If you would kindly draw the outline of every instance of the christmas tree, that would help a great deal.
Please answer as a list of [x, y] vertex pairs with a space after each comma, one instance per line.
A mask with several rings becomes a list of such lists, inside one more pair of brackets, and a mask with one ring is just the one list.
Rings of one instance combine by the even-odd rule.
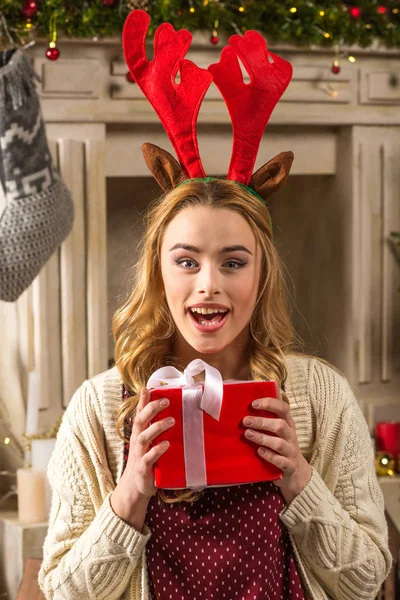
[[358, 45], [365, 48], [376, 42], [387, 47], [400, 47], [400, 0], [383, 3], [373, 0], [364, 0], [354, 4], [340, 1], [286, 0], [279, 2], [272, 0], [261, 1], [257, 0], [190, 0], [183, 2], [172, 0], [140, 1], [130, 0], [3, 0], [1, 10], [12, 36], [24, 42], [37, 37], [52, 38], [57, 29], [60, 36], [95, 39], [120, 35], [127, 13], [136, 8], [141, 8], [149, 12], [151, 19], [150, 36], [161, 22], [168, 21], [177, 29], [185, 28], [193, 32], [206, 31], [212, 44], [218, 44], [220, 34], [242, 33], [253, 28], [264, 34], [270, 43], [280, 42], [304, 46]]

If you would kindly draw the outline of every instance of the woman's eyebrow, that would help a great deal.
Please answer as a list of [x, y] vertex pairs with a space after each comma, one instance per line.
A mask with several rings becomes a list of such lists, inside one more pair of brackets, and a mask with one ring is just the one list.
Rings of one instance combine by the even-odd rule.
[[[201, 253], [202, 250], [194, 246], [182, 243], [176, 243], [170, 250], [170, 252], [177, 249], [184, 249], [192, 252]], [[251, 255], [253, 254], [243, 245], [234, 245], [232, 246], [223, 247], [220, 251], [220, 253], [228, 253], [240, 250], [246, 252]]]

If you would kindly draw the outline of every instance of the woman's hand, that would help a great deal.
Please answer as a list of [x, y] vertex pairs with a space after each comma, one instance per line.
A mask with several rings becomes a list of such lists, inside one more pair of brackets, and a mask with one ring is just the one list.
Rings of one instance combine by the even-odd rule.
[[[275, 485], [280, 488], [287, 504], [306, 486], [312, 476], [312, 468], [300, 452], [294, 421], [291, 416], [289, 405], [280, 398], [262, 398], [253, 402], [252, 406], [257, 409], [270, 411], [276, 414], [278, 418], [270, 418], [250, 416], [244, 418], [243, 422], [246, 427], [245, 437], [261, 446], [258, 450], [259, 455], [265, 460], [280, 468], [284, 476], [279, 480], [274, 481]], [[272, 432], [276, 437], [267, 433]]]
[[151, 424], [152, 419], [169, 405], [169, 400], [166, 398], [152, 402], [150, 402], [150, 394], [148, 388], [143, 388], [141, 392], [140, 397], [132, 427], [127, 464], [124, 473], [129, 480], [131, 485], [138, 494], [149, 498], [155, 494], [157, 489], [154, 483], [154, 463], [165, 453], [169, 446], [169, 442], [165, 441], [151, 447], [152, 442], [163, 432], [169, 429], [174, 425], [175, 421], [171, 416], [169, 419], [163, 419]]
[[173, 426], [175, 422], [173, 418], [164, 419], [151, 424], [152, 419], [170, 404], [167, 398], [150, 402], [150, 392], [144, 387], [141, 392], [131, 433], [128, 458], [125, 470], [111, 496], [111, 504], [114, 512], [124, 520], [140, 531], [142, 528], [150, 498], [156, 493], [157, 489], [154, 483], [154, 464], [168, 449], [170, 443], [165, 441], [150, 447], [156, 437]]

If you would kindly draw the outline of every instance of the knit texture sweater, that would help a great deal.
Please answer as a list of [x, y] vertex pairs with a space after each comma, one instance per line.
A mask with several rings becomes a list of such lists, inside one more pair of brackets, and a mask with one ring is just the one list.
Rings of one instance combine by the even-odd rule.
[[[374, 455], [367, 424], [347, 380], [328, 366], [314, 358], [287, 356], [288, 377], [285, 388], [296, 427], [300, 450], [313, 469], [309, 484], [280, 512], [279, 517], [288, 529], [303, 587], [308, 600], [373, 600], [391, 568], [392, 560], [388, 545], [388, 532], [384, 512], [384, 499], [374, 471]], [[63, 416], [54, 451], [48, 466], [48, 478], [53, 492], [48, 530], [43, 549], [44, 556], [39, 575], [39, 585], [47, 600], [149, 600], [145, 547], [152, 533], [145, 524], [140, 533], [117, 516], [111, 507], [110, 496], [122, 475], [124, 443], [115, 430], [117, 410], [121, 402], [122, 383], [118, 370], [114, 368], [85, 382], [74, 395]]]

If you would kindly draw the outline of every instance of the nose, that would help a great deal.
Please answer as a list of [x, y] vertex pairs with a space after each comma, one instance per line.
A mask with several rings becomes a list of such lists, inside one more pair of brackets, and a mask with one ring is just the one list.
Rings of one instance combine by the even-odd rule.
[[197, 289], [197, 293], [201, 294], [205, 294], [208, 296], [212, 296], [221, 293], [221, 290], [219, 280], [219, 274], [218, 269], [211, 264], [203, 266], [200, 271], [198, 276]]

